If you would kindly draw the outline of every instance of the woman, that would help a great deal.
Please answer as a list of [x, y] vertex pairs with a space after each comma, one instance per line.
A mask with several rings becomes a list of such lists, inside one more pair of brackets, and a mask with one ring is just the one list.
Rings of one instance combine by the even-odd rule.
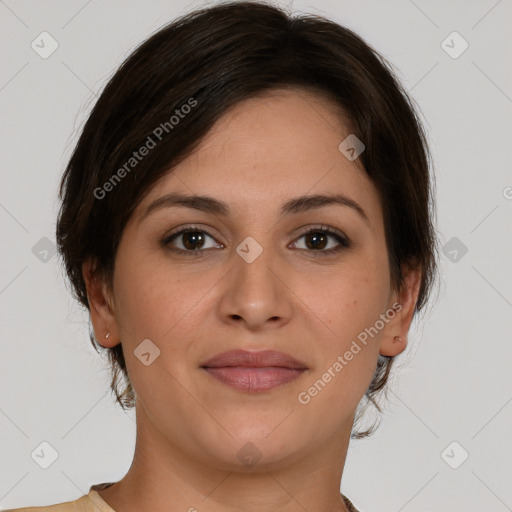
[[121, 481], [92, 486], [88, 494], [73, 502], [47, 507], [48, 511], [88, 510], [119, 511], [356, 511], [349, 499], [339, 493], [349, 438], [369, 435], [356, 429], [365, 404], [379, 405], [375, 397], [385, 387], [394, 357], [404, 351], [412, 318], [426, 304], [436, 268], [429, 153], [423, 129], [411, 102], [385, 60], [354, 33], [326, 19], [313, 16], [292, 17], [272, 5], [236, 1], [197, 11], [164, 27], [133, 52], [111, 79], [90, 115], [62, 179], [57, 235], [60, 253], [77, 300], [89, 309], [92, 324], [91, 341], [107, 350], [112, 364], [112, 389], [123, 408], [136, 407], [137, 435], [134, 463]]

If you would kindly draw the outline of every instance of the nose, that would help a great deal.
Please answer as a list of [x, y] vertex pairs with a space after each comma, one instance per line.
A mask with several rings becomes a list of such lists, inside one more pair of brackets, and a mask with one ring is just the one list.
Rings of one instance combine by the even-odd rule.
[[263, 330], [267, 328], [273, 328], [284, 325], [289, 322], [292, 312], [292, 300], [293, 296], [287, 279], [286, 268], [284, 264], [279, 265], [277, 256], [271, 249], [266, 248], [253, 261], [237, 253], [233, 254], [233, 267], [224, 280], [224, 288], [219, 305], [219, 313], [224, 322], [243, 324], [250, 330]]

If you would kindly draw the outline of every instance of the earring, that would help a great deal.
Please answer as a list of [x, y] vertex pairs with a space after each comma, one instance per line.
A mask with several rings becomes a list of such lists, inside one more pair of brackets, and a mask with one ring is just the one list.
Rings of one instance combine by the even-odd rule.
[[110, 335], [109, 331], [105, 336], [106, 339], [108, 339]]
[[395, 336], [394, 338], [394, 342], [401, 342], [401, 337], [399, 336]]

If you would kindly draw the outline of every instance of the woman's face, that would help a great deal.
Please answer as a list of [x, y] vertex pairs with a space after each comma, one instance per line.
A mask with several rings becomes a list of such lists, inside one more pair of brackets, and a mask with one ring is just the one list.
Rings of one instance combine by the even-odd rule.
[[[112, 314], [91, 312], [98, 339], [111, 332], [105, 346], [121, 341], [129, 375], [137, 394], [137, 412], [157, 437], [200, 461], [227, 468], [250, 466], [255, 462], [266, 468], [328, 451], [336, 452], [352, 427], [355, 409], [373, 377], [379, 352], [393, 356], [404, 350], [408, 323], [403, 313], [411, 309], [391, 289], [382, 210], [377, 191], [357, 161], [350, 161], [338, 147], [349, 134], [332, 103], [304, 91], [279, 90], [239, 103], [214, 126], [197, 151], [166, 175], [136, 209], [122, 235], [115, 262]], [[266, 360], [259, 361], [266, 369], [226, 367], [234, 362], [220, 361], [221, 369], [205, 368], [205, 362], [219, 354], [233, 350], [282, 352], [300, 362], [303, 369], [275, 368]], [[179, 205], [161, 199], [169, 194], [210, 198]], [[340, 197], [339, 201], [313, 200], [312, 196]], [[171, 237], [182, 228], [191, 228], [192, 233]]]

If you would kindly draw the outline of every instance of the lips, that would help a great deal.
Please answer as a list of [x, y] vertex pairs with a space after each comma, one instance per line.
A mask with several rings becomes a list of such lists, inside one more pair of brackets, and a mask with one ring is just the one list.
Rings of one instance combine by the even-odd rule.
[[255, 352], [251, 352], [243, 350], [234, 350], [219, 354], [201, 364], [202, 367], [214, 368], [223, 367], [232, 367], [236, 366], [243, 367], [261, 368], [268, 367], [277, 367], [295, 369], [307, 369], [307, 366], [290, 356], [280, 352], [271, 350]]
[[286, 354], [272, 350], [253, 352], [242, 350], [235, 350], [219, 354], [201, 364], [202, 368], [211, 376], [231, 387], [241, 391], [252, 392], [265, 391], [292, 381], [299, 377], [308, 369], [305, 364]]

